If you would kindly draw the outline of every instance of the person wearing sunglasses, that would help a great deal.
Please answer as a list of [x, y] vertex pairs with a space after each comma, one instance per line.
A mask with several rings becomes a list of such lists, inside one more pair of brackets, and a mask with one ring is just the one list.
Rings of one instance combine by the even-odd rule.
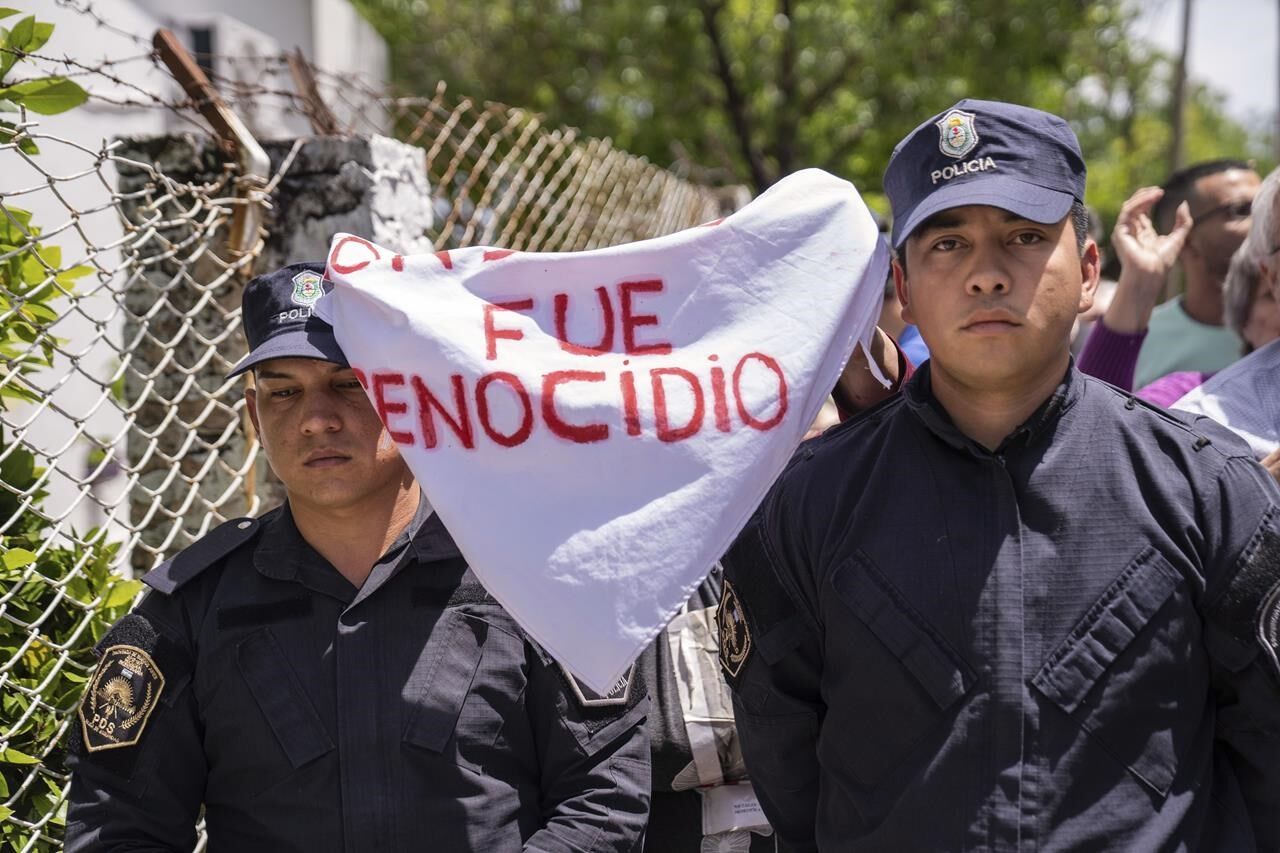
[[[1256, 171], [1243, 160], [1225, 159], [1196, 164], [1175, 172], [1162, 186], [1138, 189], [1122, 208], [1113, 231], [1112, 246], [1123, 266], [1116, 294], [1100, 323], [1096, 324], [1080, 356], [1080, 370], [1129, 390], [1141, 388], [1166, 375], [1181, 371], [1214, 372], [1239, 359], [1243, 347], [1239, 335], [1224, 323], [1223, 288], [1232, 256], [1250, 229], [1252, 202], [1261, 181]], [[1182, 267], [1185, 291], [1177, 297], [1157, 306], [1165, 291], [1168, 275], [1176, 263]]]

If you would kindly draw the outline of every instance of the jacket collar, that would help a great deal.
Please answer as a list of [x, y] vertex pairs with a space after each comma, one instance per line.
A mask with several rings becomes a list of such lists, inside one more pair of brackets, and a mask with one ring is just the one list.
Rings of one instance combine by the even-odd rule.
[[[297, 581], [314, 590], [350, 603], [357, 597], [357, 590], [307, 542], [298, 529], [287, 501], [262, 518], [263, 529], [253, 556], [253, 563], [259, 573], [272, 579]], [[378, 560], [377, 565], [394, 563], [397, 569], [404, 562], [400, 558], [408, 547], [419, 562], [429, 562], [457, 556], [460, 552], [424, 494], [412, 520]]]
[[460, 556], [460, 551], [437, 513], [433, 511], [424, 492], [419, 508], [420, 519], [415, 517], [414, 523], [410, 525], [411, 537], [411, 545], [419, 562], [426, 563]]
[[[993, 453], [966, 435], [959, 429], [933, 393], [931, 379], [931, 363], [926, 361], [914, 374], [904, 387], [904, 400], [907, 408], [944, 442], [958, 449], [968, 451], [982, 457], [990, 457]], [[1004, 438], [994, 454], [1001, 455], [1030, 445], [1059, 421], [1075, 404], [1084, 392], [1084, 380], [1071, 358], [1062, 380], [1055, 389], [1025, 421]]]

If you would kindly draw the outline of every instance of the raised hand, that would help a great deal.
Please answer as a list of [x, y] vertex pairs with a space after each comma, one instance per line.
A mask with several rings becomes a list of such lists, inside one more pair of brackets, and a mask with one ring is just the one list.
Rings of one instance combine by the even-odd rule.
[[1167, 276], [1177, 260], [1193, 224], [1188, 204], [1184, 201], [1176, 210], [1174, 227], [1169, 234], [1162, 235], [1157, 232], [1150, 217], [1150, 211], [1163, 195], [1163, 190], [1158, 187], [1145, 187], [1136, 191], [1123, 205], [1112, 233], [1112, 247], [1121, 263], [1122, 270], [1115, 294], [1102, 320], [1111, 331], [1133, 334], [1146, 329], [1152, 311], [1162, 296]]

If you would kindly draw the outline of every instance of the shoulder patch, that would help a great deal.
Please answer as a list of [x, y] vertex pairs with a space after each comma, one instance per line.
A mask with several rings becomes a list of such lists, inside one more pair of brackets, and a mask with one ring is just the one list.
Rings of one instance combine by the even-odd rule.
[[254, 537], [261, 528], [260, 520], [246, 517], [230, 520], [217, 527], [190, 546], [144, 575], [143, 582], [156, 591], [166, 595], [171, 595], [206, 569]]
[[721, 597], [716, 616], [719, 639], [719, 658], [721, 666], [730, 677], [736, 677], [749, 657], [752, 647], [752, 639], [749, 625], [741, 600], [738, 596], [731, 581], [725, 578], [722, 587]]
[[133, 746], [137, 744], [164, 688], [165, 678], [148, 652], [136, 646], [121, 644], [107, 647], [83, 697], [79, 710], [84, 746], [89, 752]]
[[633, 682], [636, 666], [634, 662], [614, 684], [608, 693], [603, 695], [597, 693], [577, 678], [563, 665], [563, 664], [557, 663], [581, 708], [626, 707], [630, 702]]

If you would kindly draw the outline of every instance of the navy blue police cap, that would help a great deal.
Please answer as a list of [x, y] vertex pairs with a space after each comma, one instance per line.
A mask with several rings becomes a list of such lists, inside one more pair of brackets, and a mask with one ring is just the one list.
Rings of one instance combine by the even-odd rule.
[[245, 288], [242, 300], [242, 320], [250, 351], [232, 370], [228, 376], [235, 376], [269, 359], [295, 357], [318, 359], [346, 366], [348, 362], [337, 342], [331, 326], [313, 314], [313, 306], [321, 296], [332, 290], [333, 284], [324, 278], [325, 264], [321, 262], [305, 262], [290, 265], [252, 279]]
[[1040, 110], [1001, 102], [966, 99], [918, 126], [895, 147], [885, 173], [884, 186], [893, 210], [892, 246], [897, 250], [921, 223], [938, 212], [960, 206], [984, 205], [1002, 208], [1030, 221], [1046, 224], [1062, 221], [1075, 201], [1083, 202], [1087, 170], [1076, 136], [1065, 120]]

